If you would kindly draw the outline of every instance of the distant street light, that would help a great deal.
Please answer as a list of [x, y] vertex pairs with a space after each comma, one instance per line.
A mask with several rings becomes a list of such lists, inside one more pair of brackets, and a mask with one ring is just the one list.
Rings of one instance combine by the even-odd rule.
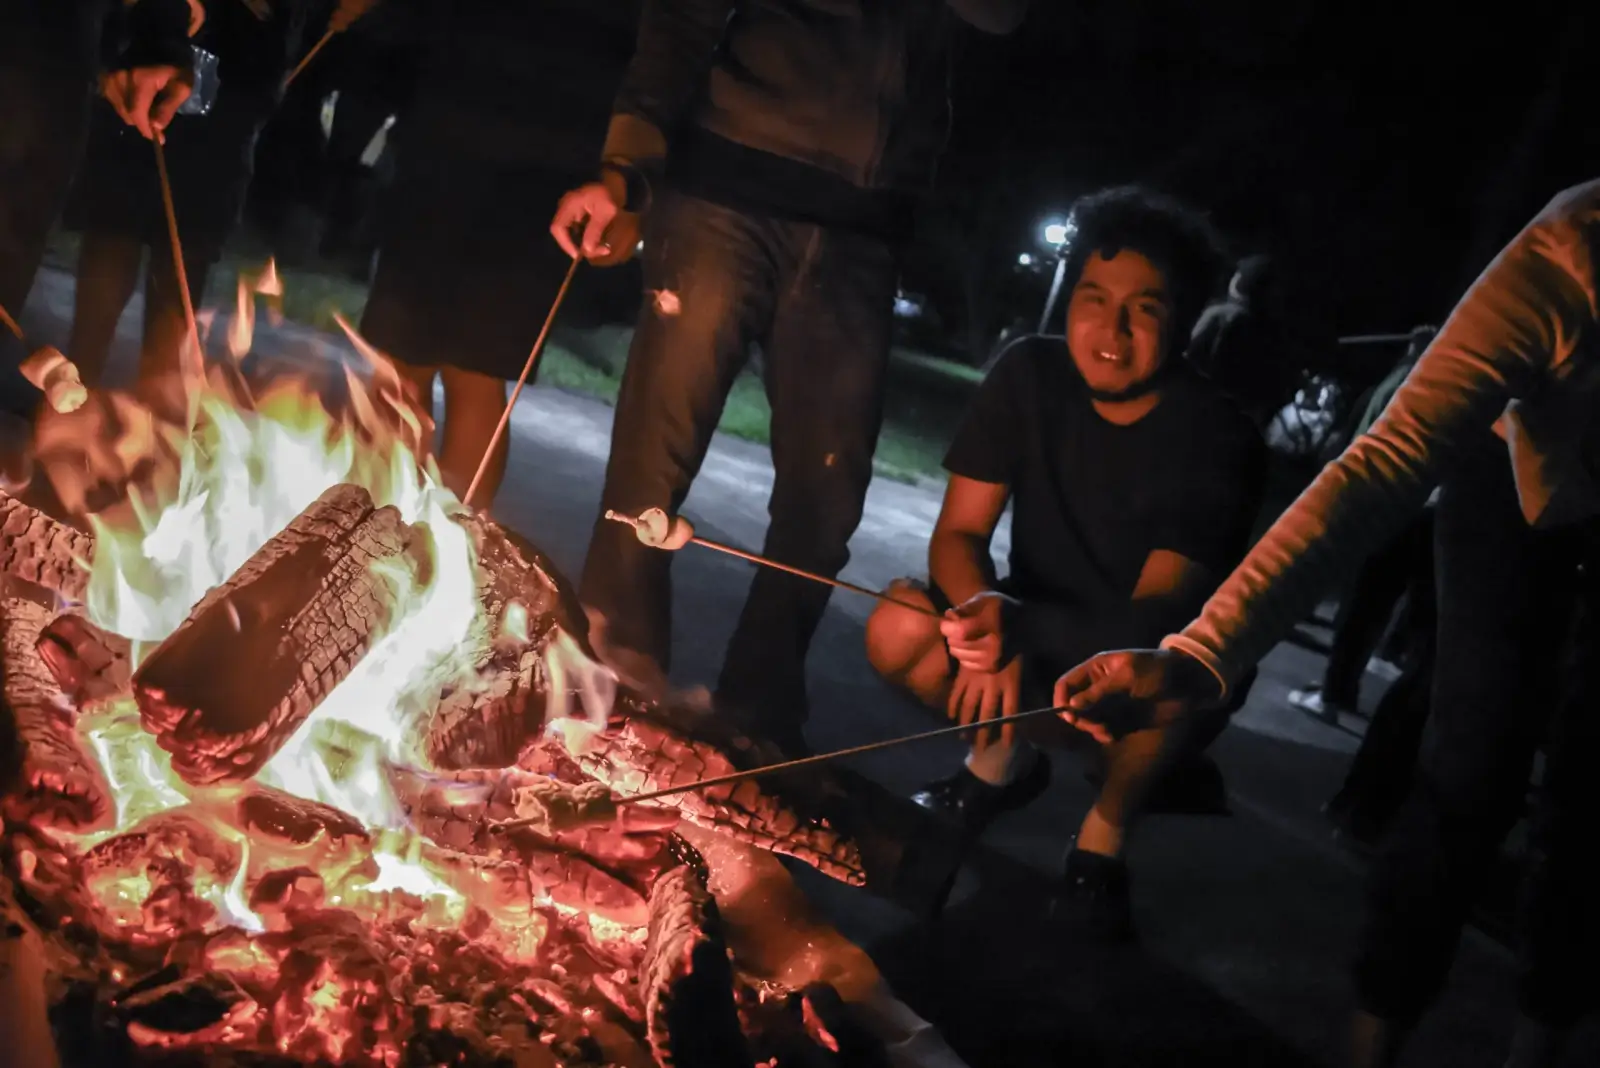
[[1066, 261], [1065, 250], [1075, 229], [1067, 219], [1051, 218], [1043, 222], [1040, 229], [1041, 242], [1052, 251], [1057, 261], [1051, 287], [1041, 314], [1037, 333], [1046, 333], [1064, 281]]
[[1020, 254], [1017, 261], [1019, 266], [1026, 267], [1031, 267], [1035, 261], [1031, 253], [1025, 252]]

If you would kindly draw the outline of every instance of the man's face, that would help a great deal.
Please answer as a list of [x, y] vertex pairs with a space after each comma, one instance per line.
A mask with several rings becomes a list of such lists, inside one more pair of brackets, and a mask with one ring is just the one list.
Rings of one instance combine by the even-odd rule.
[[1167, 355], [1172, 304], [1161, 272], [1141, 254], [1124, 249], [1108, 259], [1097, 252], [1088, 259], [1067, 307], [1066, 334], [1068, 346], [1078, 371], [1097, 399], [1111, 401], [1139, 396], [1161, 368]]

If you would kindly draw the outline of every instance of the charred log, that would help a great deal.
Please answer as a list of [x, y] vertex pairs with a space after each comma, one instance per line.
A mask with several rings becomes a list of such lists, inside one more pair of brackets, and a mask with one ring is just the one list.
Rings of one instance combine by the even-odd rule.
[[16, 787], [5, 806], [13, 816], [49, 825], [86, 830], [102, 825], [114, 816], [110, 787], [100, 767], [85, 750], [74, 727], [75, 713], [37, 649], [41, 633], [50, 621], [51, 611], [30, 601], [9, 598], [0, 609], [0, 669], [3, 673], [3, 703], [20, 756]]
[[541, 723], [547, 684], [543, 659], [535, 646], [525, 645], [508, 653], [495, 653], [472, 683], [443, 694], [428, 725], [425, 752], [433, 766], [448, 769], [505, 767], [515, 762], [517, 755]]
[[726, 947], [720, 936], [715, 902], [706, 886], [704, 876], [687, 863], [667, 871], [656, 882], [649, 899], [650, 917], [641, 982], [648, 1036], [653, 1053], [664, 1068], [743, 1068], [751, 1063], [734, 1000], [732, 971]]
[[93, 559], [94, 541], [91, 536], [55, 520], [0, 489], [0, 573], [17, 577], [55, 591], [69, 600], [81, 601], [87, 586], [89, 562]]
[[575, 595], [575, 589], [537, 548], [514, 532], [509, 531], [483, 516], [471, 515], [458, 519], [472, 537], [479, 564], [479, 594], [487, 617], [496, 628], [503, 624], [511, 604], [520, 605], [529, 626], [528, 640], [540, 645], [551, 629], [557, 626], [587, 647], [587, 618]]
[[132, 684], [144, 724], [173, 756], [173, 769], [191, 784], [248, 780], [282, 747], [322, 700], [345, 679], [391, 622], [395, 607], [391, 583], [381, 569], [417, 569], [416, 550], [421, 544], [392, 507], [376, 509], [365, 489], [344, 484], [329, 490], [242, 566], [228, 581], [210, 592], [137, 671]]
[[0, 873], [0, 1032], [6, 1044], [5, 1063], [20, 1068], [57, 1068], [59, 1061], [50, 1025], [45, 977], [45, 957], [39, 936], [12, 897], [9, 881]]
[[37, 643], [38, 653], [65, 694], [80, 711], [95, 704], [131, 694], [131, 641], [105, 631], [75, 612], [59, 616], [44, 628]]
[[[823, 821], [804, 818], [779, 797], [765, 790], [757, 779], [662, 798], [659, 804], [675, 808], [690, 822], [707, 829], [720, 831], [764, 849], [790, 856], [850, 885], [864, 885], [865, 878], [857, 845]], [[583, 771], [625, 797], [686, 784], [740, 770], [732, 759], [716, 745], [683, 732], [665, 719], [638, 714], [614, 720], [605, 732], [587, 741], [572, 755]]]

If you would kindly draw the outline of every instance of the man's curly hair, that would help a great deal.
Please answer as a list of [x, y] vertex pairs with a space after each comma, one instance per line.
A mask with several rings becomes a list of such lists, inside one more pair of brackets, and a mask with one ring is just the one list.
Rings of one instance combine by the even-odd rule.
[[1219, 235], [1205, 216], [1172, 197], [1137, 186], [1110, 188], [1078, 199], [1071, 209], [1062, 291], [1070, 294], [1080, 280], [1085, 264], [1095, 252], [1108, 259], [1127, 249], [1145, 257], [1161, 272], [1173, 303], [1172, 334], [1175, 355], [1186, 349], [1195, 324], [1205, 307], [1226, 281], [1227, 262]]

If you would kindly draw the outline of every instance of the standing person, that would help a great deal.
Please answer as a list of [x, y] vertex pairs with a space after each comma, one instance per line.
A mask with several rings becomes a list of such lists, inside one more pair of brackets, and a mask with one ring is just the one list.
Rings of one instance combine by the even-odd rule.
[[[605, 230], [623, 209], [648, 211], [643, 252], [646, 292], [619, 395], [605, 485], [580, 588], [603, 656], [639, 685], [660, 686], [670, 663], [671, 559], [602, 517], [607, 509], [633, 514], [655, 506], [677, 512], [699, 470], [729, 391], [758, 343], [772, 413], [771, 448], [775, 475], [764, 554], [827, 577], [841, 571], [864, 504], [881, 417], [897, 271], [896, 247], [909, 228], [912, 193], [929, 181], [943, 132], [950, 39], [958, 19], [987, 32], [1007, 33], [1021, 23], [1027, 0], [889, 0], [876, 4], [822, 0], [651, 0], [610, 124], [600, 179], [563, 198], [551, 230], [569, 254], [600, 254]], [[831, 592], [825, 587], [767, 568], [756, 573], [718, 682], [718, 708], [783, 749], [804, 751], [805, 658]], [[582, 224], [581, 244], [568, 234]]]
[[[20, 316], [45, 252], [48, 236], [64, 205], [83, 150], [100, 61], [101, 27], [111, 7], [110, 0], [8, 0], [0, 6], [0, 175], [0, 304], [11, 317]], [[20, 416], [30, 416], [39, 395], [15, 369], [23, 356], [22, 343], [0, 327], [0, 406]], [[117, 80], [126, 85], [134, 79], [153, 88], [180, 82], [178, 67], [151, 62], [149, 49], [131, 56], [145, 65], [120, 71]]]
[[1192, 364], [1237, 400], [1259, 427], [1266, 427], [1294, 392], [1300, 374], [1299, 347], [1285, 323], [1282, 302], [1270, 259], [1262, 254], [1240, 260], [1229, 282], [1226, 298], [1208, 307], [1198, 320], [1186, 351]]
[[[431, 411], [435, 379], [443, 384], [442, 440], [436, 460], [447, 487], [464, 497], [506, 405], [506, 383], [520, 373], [572, 260], [547, 239], [550, 206], [590, 169], [599, 150], [610, 100], [625, 65], [635, 4], [586, 0], [389, 0], [412, 20], [421, 69], [409, 104], [390, 133], [396, 157], [396, 178], [384, 205], [377, 270], [361, 327], [366, 338], [395, 359], [421, 409]], [[471, 506], [489, 507], [502, 480], [510, 441], [502, 436]], [[617, 262], [631, 253], [634, 241], [618, 238]]]
[[[893, 588], [899, 600], [944, 613], [943, 623], [891, 602], [880, 605], [866, 624], [867, 656], [879, 673], [960, 723], [993, 718], [1047, 701], [1052, 681], [1094, 647], [1149, 642], [1191, 616], [1243, 553], [1260, 504], [1267, 458], [1262, 437], [1242, 411], [1183, 360], [1181, 347], [1221, 272], [1215, 234], [1185, 207], [1137, 189], [1118, 189], [1085, 198], [1072, 209], [1075, 232], [1062, 280], [1068, 296], [1063, 338], [1031, 337], [1013, 343], [986, 378], [945, 459], [950, 481], [929, 548], [929, 584], [903, 580]], [[1104, 786], [1080, 828], [1066, 863], [1068, 894], [1090, 933], [1117, 938], [1131, 931], [1124, 844], [1153, 786], [1176, 761], [1197, 754], [1220, 730], [1221, 718], [1198, 731], [1147, 731], [1104, 749]], [[961, 770], [920, 790], [913, 798], [976, 837], [996, 816], [1032, 802], [1050, 781], [1050, 760], [1024, 741], [1000, 737], [975, 746]], [[1008, 576], [997, 578], [989, 545], [1007, 504], [1014, 506]]]
[[[1190, 625], [1156, 650], [1103, 653], [1063, 676], [1055, 693], [1070, 719], [1097, 736], [1110, 737], [1125, 723], [1171, 723], [1194, 708], [1214, 704], [1304, 616], [1332, 579], [1403, 529], [1441, 483], [1436, 515], [1438, 632], [1431, 715], [1433, 732], [1414, 786], [1373, 861], [1367, 922], [1354, 968], [1359, 1002], [1352, 1062], [1360, 1066], [1394, 1064], [1404, 1039], [1442, 987], [1472, 902], [1501, 842], [1521, 812], [1535, 753], [1556, 700], [1561, 646], [1574, 610], [1592, 620], [1600, 589], [1600, 419], [1600, 180], [1563, 191], [1502, 251], [1468, 292], [1375, 424], [1322, 473], [1261, 540]], [[1544, 839], [1546, 862], [1528, 888], [1518, 1038], [1512, 1063], [1520, 1067], [1555, 1064], [1563, 1037], [1590, 1004], [1596, 932], [1591, 865], [1583, 864], [1600, 798], [1587, 758], [1564, 743], [1553, 748], [1544, 789], [1561, 816]], [[1596, 723], [1592, 685], [1581, 690], [1590, 706], [1575, 722]]]
[[[246, 3], [242, 0], [209, 0], [203, 5], [182, 0], [142, 0], [108, 25], [107, 43], [119, 66], [135, 69], [157, 63], [183, 72], [146, 116], [138, 113], [123, 90], [108, 82], [105, 103], [95, 110], [85, 164], [66, 210], [65, 226], [81, 232], [70, 354], [87, 383], [96, 383], [103, 373], [120, 317], [140, 282], [142, 262], [145, 302], [139, 379], [143, 389], [158, 389], [178, 372], [181, 353], [190, 340], [151, 138], [161, 139], [183, 251], [190, 301], [199, 306], [210, 273], [239, 217], [252, 172], [256, 137], [279, 98], [282, 80], [298, 48], [309, 0]], [[216, 80], [196, 98], [188, 94], [197, 72]]]
[[[1412, 584], [1419, 567], [1431, 567], [1431, 514], [1423, 513], [1410, 527], [1364, 562], [1339, 607], [1334, 624], [1334, 637], [1321, 681], [1289, 692], [1289, 705], [1327, 723], [1337, 725], [1340, 715], [1357, 712], [1360, 686], [1369, 659], [1375, 654], [1398, 604]], [[1432, 326], [1419, 326], [1413, 330], [1408, 349], [1393, 369], [1375, 388], [1352, 430], [1351, 439], [1368, 432], [1438, 331]]]

